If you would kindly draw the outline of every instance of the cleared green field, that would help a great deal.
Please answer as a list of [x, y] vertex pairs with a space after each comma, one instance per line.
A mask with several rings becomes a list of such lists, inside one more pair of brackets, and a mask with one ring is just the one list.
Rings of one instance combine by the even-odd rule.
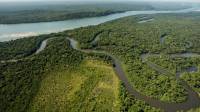
[[[148, 100], [140, 100], [136, 95], [128, 93], [124, 86], [117, 77], [113, 69], [110, 58], [105, 54], [100, 54], [93, 52], [86, 53], [83, 49], [104, 51], [116, 57], [122, 64], [126, 76], [131, 86], [141, 94], [165, 103], [177, 104], [187, 102], [189, 92], [177, 77], [177, 71], [184, 74], [180, 77], [184, 79], [193, 90], [199, 93], [199, 70], [194, 72], [184, 73], [186, 69], [194, 66], [199, 69], [200, 61], [200, 57], [174, 58], [169, 58], [169, 55], [175, 54], [194, 53], [200, 54], [199, 39], [199, 25], [200, 14], [196, 13], [186, 14], [167, 14], [145, 15], [149, 18], [154, 18], [154, 21], [150, 21], [142, 24], [138, 23], [140, 19], [145, 17], [144, 15], [127, 17], [95, 26], [91, 26], [84, 28], [79, 28], [74, 30], [57, 33], [54, 39], [49, 40], [45, 50], [36, 55], [31, 55], [23, 60], [17, 62], [5, 63], [0, 63], [0, 108], [6, 112], [20, 111], [53, 111], [86, 112], [97, 111], [102, 112], [106, 111], [123, 112], [152, 112], [163, 111], [153, 107], [144, 102]], [[40, 37], [37, 41], [27, 37], [27, 40], [21, 39], [24, 44], [17, 45], [16, 51], [10, 52], [14, 55], [9, 58], [18, 58], [15, 55], [19, 51], [28, 51], [35, 47], [37, 42], [41, 42]], [[151, 57], [147, 60], [157, 65], [153, 67], [143, 61], [142, 54], [158, 54], [160, 55]], [[75, 49], [66, 37], [72, 38], [78, 41], [81, 49]], [[192, 101], [187, 109], [183, 108], [185, 112], [192, 108], [198, 108], [198, 102]], [[2, 49], [12, 49], [21, 40], [16, 40], [11, 43], [12, 46], [6, 46]], [[195, 95], [193, 98], [198, 100], [198, 95]], [[165, 70], [169, 73], [159, 72]], [[30, 47], [25, 47], [30, 43]], [[4, 59], [8, 59], [5, 54]], [[52, 33], [48, 36], [52, 37]], [[190, 110], [192, 111], [199, 111], [198, 110]], [[6, 43], [0, 43], [3, 45]], [[24, 57], [20, 55], [18, 57]], [[117, 68], [114, 62], [115, 68]], [[176, 109], [181, 110], [182, 108]]]
[[187, 112], [199, 112], [200, 110], [200, 108], [196, 108], [198, 109], [192, 109]]
[[75, 70], [61, 69], [54, 72], [49, 73], [45, 79], [41, 82], [41, 86], [30, 107], [29, 111], [34, 111], [32, 112], [39, 111], [66, 111], [66, 110], [75, 112], [86, 111], [101, 111], [99, 112], [106, 111], [115, 111], [115, 112], [120, 110], [119, 86], [119, 81], [116, 75], [111, 66], [102, 61], [94, 60], [85, 60], [80, 66], [79, 68]]

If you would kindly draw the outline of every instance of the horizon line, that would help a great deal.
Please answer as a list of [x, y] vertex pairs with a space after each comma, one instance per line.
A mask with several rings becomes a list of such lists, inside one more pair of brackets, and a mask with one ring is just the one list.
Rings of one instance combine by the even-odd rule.
[[28, 3], [33, 2], [75, 2], [73, 3], [78, 2], [161, 2], [176, 3], [200, 3], [200, 1], [187, 1], [189, 0], [185, 1], [187, 0], [179, 1], [165, 1], [167, 0], [163, 1], [157, 0], [152, 1], [146, 0], [142, 1], [140, 0], [130, 1], [132, 0], [123, 1], [125, 0], [110, 1], [103, 1], [105, 0], [101, 1], [97, 0], [98, 1], [88, 0], [76, 0], [78, 1], [70, 0], [60, 0], [56, 1], [52, 0], [44, 0], [46, 1], [38, 0], [33, 0], [29, 1], [25, 0], [27, 1], [23, 0], [18, 1], [12, 0], [1, 1], [1, 0], [0, 1], [1, 3], [4, 2], [4, 3], [17, 2], [22, 2], [26, 3], [30, 2]]

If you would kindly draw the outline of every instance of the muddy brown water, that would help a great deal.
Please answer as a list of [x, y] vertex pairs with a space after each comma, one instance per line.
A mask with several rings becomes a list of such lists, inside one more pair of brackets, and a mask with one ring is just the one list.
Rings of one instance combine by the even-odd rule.
[[[114, 65], [114, 69], [119, 78], [124, 84], [128, 92], [136, 98], [140, 100], [142, 100], [149, 104], [151, 106], [162, 109], [167, 112], [175, 112], [179, 110], [183, 110], [184, 111], [188, 110], [192, 108], [200, 107], [200, 99], [198, 95], [186, 82], [179, 79], [181, 72], [177, 73], [178, 74], [177, 77], [188, 93], [188, 97], [186, 101], [182, 103], [171, 103], [163, 102], [157, 99], [146, 96], [142, 94], [135, 89], [133, 87], [128, 80], [124, 71], [119, 60], [114, 56], [108, 53], [103, 51], [91, 50], [84, 50], [79, 48], [78, 46], [78, 42], [75, 40], [71, 38], [67, 38], [70, 42], [71, 47], [76, 50], [87, 53], [99, 53], [104, 54], [112, 58]], [[157, 71], [164, 74], [167, 74], [167, 71], [161, 67], [151, 62], [148, 62], [147, 58], [151, 56], [162, 56], [159, 54], [142, 54], [141, 57], [143, 62], [147, 63], [148, 65]], [[184, 53], [180, 54], [172, 54], [169, 56], [173, 58], [180, 57], [200, 57], [200, 55], [195, 53]], [[35, 53], [36, 54], [37, 54], [44, 50], [46, 47], [48, 39], [47, 39], [43, 41], [39, 48]], [[188, 72], [196, 72], [197, 70], [197, 68], [196, 67], [192, 67], [185, 70]], [[99, 37], [97, 36], [96, 36], [97, 38]], [[93, 39], [96, 40], [98, 39]]]
[[[186, 101], [182, 103], [169, 103], [160, 101], [160, 100], [149, 97], [142, 94], [135, 89], [133, 87], [130, 83], [126, 76], [126, 75], [123, 69], [119, 60], [114, 56], [108, 53], [103, 51], [89, 50], [85, 50], [78, 48], [78, 42], [75, 40], [71, 38], [67, 38], [70, 42], [71, 46], [73, 49], [81, 51], [87, 53], [102, 53], [112, 58], [114, 65], [114, 69], [119, 78], [124, 84], [128, 92], [136, 98], [144, 101], [151, 106], [162, 109], [167, 112], [175, 112], [179, 110], [183, 110], [184, 111], [188, 110], [192, 108], [195, 108], [200, 106], [200, 100], [198, 94], [191, 89], [186, 82], [182, 81], [181, 82], [182, 86], [183, 84], [185, 88], [188, 93], [188, 97]], [[143, 55], [142, 59], [147, 60], [145, 59], [149, 56]]]
[[[181, 103], [177, 104], [173, 104], [173, 102], [171, 106], [171, 104], [163, 104], [163, 106], [166, 105], [166, 109], [163, 110], [166, 110], [167, 112], [169, 111], [174, 112], [179, 110], [183, 110], [184, 111], [188, 110], [192, 108], [195, 108], [200, 107], [200, 99], [198, 95], [198, 93], [197, 93], [184, 81], [180, 79], [180, 77], [181, 73], [185, 71], [188, 72], [196, 72], [198, 71], [197, 67], [193, 66], [194, 67], [190, 67], [185, 70], [176, 73], [176, 77], [178, 80], [188, 93], [188, 96], [186, 102]], [[155, 70], [163, 74], [170, 74], [170, 72], [166, 70], [161, 67], [160, 66], [148, 61], [148, 57], [153, 56], [162, 56], [159, 54], [142, 54], [141, 57], [143, 62], [148, 63], [146, 64]], [[172, 58], [176, 58], [179, 57], [183, 58], [196, 57], [200, 57], [200, 55], [195, 53], [182, 53], [178, 54], [178, 53], [176, 54], [172, 54], [168, 55]]]

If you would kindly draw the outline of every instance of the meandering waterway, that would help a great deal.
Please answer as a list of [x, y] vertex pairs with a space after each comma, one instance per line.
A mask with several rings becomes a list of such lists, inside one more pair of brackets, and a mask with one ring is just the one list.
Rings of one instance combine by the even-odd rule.
[[[181, 82], [181, 83], [185, 88], [188, 93], [188, 97], [186, 101], [182, 103], [171, 103], [163, 102], [157, 99], [153, 98], [151, 98], [142, 94], [135, 89], [133, 87], [129, 82], [123, 69], [121, 65], [120, 59], [119, 61], [115, 56], [114, 56], [109, 53], [102, 51], [92, 50], [92, 49], [90, 50], [86, 49], [88, 50], [80, 49], [78, 46], [78, 42], [75, 40], [71, 38], [67, 38], [70, 42], [71, 45], [73, 49], [78, 50], [85, 53], [101, 53], [106, 55], [112, 58], [114, 65], [114, 69], [117, 74], [119, 78], [124, 84], [128, 92], [132, 95], [138, 99], [145, 101], [145, 102], [154, 107], [160, 108], [167, 112], [175, 112], [179, 110], [184, 110], [184, 111], [188, 110], [192, 108], [195, 108], [200, 106], [200, 99], [198, 95], [186, 82], [182, 81]], [[150, 55], [144, 54], [145, 55], [141, 56], [143, 60], [143, 62], [146, 62], [148, 57], [154, 55], [152, 56], [157, 56], [160, 54], [154, 54]], [[180, 54], [179, 56], [183, 57], [196, 56], [200, 56], [200, 55], [184, 54]], [[162, 68], [158, 68], [159, 71], [160, 69], [162, 73]], [[153, 68], [152, 66], [147, 63], [147, 64]], [[177, 54], [175, 55], [177, 56]]]
[[[63, 21], [52, 22], [38, 23], [19, 24], [11, 25], [0, 25], [0, 41], [6, 41], [23, 37], [41, 34], [43, 34], [62, 31], [65, 30], [77, 28], [90, 25], [95, 25], [123, 17], [132, 15], [145, 14], [167, 13], [184, 13], [189, 12], [194, 10], [192, 9], [186, 9], [188, 10], [174, 11], [131, 11], [123, 13], [117, 14], [113, 14], [108, 16], [79, 19]], [[121, 64], [120, 60], [116, 57], [107, 52], [94, 50], [88, 50], [80, 49], [78, 46], [78, 42], [75, 40], [71, 38], [67, 38], [70, 42], [71, 46], [76, 50], [87, 53], [102, 53], [112, 58], [114, 65], [114, 69], [116, 72], [119, 78], [125, 85], [125, 86], [129, 93], [138, 99], [143, 100], [150, 105], [154, 107], [160, 108], [166, 111], [167, 112], [174, 112], [178, 110], [187, 110], [193, 108], [199, 107], [200, 105], [200, 100], [198, 94], [189, 87], [187, 83], [183, 81], [181, 81], [188, 93], [188, 98], [186, 102], [180, 103], [169, 103], [163, 102], [157, 99], [151, 98], [142, 94], [135, 89], [133, 87], [129, 82], [123, 69], [121, 66]], [[146, 59], [150, 56], [157, 56], [160, 54], [143, 54], [141, 57], [143, 61], [153, 68], [157, 68], [157, 70], [162, 72], [163, 68], [159, 67], [159, 66], [152, 63], [148, 64], [148, 59]], [[199, 54], [191, 53], [185, 53], [183, 54], [173, 54], [169, 55], [173, 58], [176, 57], [200, 57], [200, 55]], [[41, 44], [40, 48], [35, 52], [37, 54], [46, 48], [47, 40], [44, 40]], [[12, 60], [10, 61], [16, 62], [16, 60]], [[98, 37], [93, 40], [98, 40]], [[176, 77], [179, 78], [179, 76]]]

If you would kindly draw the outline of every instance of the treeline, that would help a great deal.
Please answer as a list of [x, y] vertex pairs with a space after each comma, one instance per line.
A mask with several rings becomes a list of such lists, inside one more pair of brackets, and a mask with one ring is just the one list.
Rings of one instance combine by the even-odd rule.
[[57, 33], [52, 33], [50, 34], [49, 34], [37, 36], [26, 38], [14, 40], [4, 42], [0, 42], [0, 61], [11, 60], [23, 58], [31, 55], [34, 54], [41, 45], [43, 41], [49, 38], [59, 37], [63, 35], [58, 33], [56, 34]]
[[[71, 48], [69, 42], [65, 39], [67, 38], [57, 38], [49, 40], [48, 44], [45, 50], [41, 52], [41, 53], [17, 62], [5, 63], [0, 63], [0, 101], [1, 99], [0, 106], [1, 110], [6, 111], [4, 112], [21, 111], [25, 111], [28, 107], [34, 96], [37, 92], [40, 85], [40, 83], [45, 76], [44, 74], [47, 73], [51, 72], [56, 69], [59, 68], [65, 67], [66, 68], [79, 66], [84, 56], [85, 55], [81, 53], [76, 51]], [[29, 38], [27, 41], [31, 41], [33, 40]]]
[[[80, 97], [83, 95], [87, 95], [86, 92], [91, 92], [95, 88], [97, 83], [99, 79], [103, 79], [102, 74], [102, 70], [99, 71], [93, 68], [89, 67], [80, 67], [83, 60], [102, 60], [109, 65], [112, 65], [112, 60], [110, 57], [103, 54], [97, 54], [91, 53], [87, 54], [87, 55], [79, 51], [74, 50], [71, 46], [69, 41], [66, 38], [65, 33], [60, 33], [56, 34], [51, 34], [47, 36], [42, 36], [30, 38], [25, 38], [13, 41], [9, 41], [14, 44], [19, 42], [27, 41], [26, 43], [20, 44], [16, 47], [22, 47], [25, 45], [30, 44], [32, 40], [36, 38], [40, 40], [46, 37], [51, 37], [44, 51], [43, 51], [36, 55], [30, 55], [29, 57], [23, 58], [17, 62], [12, 62], [0, 63], [0, 101], [1, 99], [0, 105], [0, 109], [6, 112], [19, 111], [27, 111], [27, 109], [30, 109], [30, 104], [33, 104], [33, 99], [38, 92], [41, 83], [47, 75], [52, 73], [57, 72], [57, 70], [63, 69], [69, 71], [74, 71], [75, 73], [79, 71], [89, 77], [87, 81], [79, 92], [75, 93], [78, 95], [82, 95], [70, 105], [69, 104], [67, 109], [80, 110], [74, 107], [73, 107], [81, 104], [80, 100], [86, 101], [84, 97]], [[82, 107], [83, 110], [90, 109], [88, 108]], [[105, 99], [110, 96], [101, 97]], [[99, 105], [106, 106], [99, 102]], [[16, 50], [11, 53], [19, 52]], [[94, 107], [93, 104], [89, 106]], [[30, 48], [26, 51], [31, 50]], [[10, 48], [14, 46], [8, 47]], [[105, 72], [108, 73], [110, 72]], [[66, 85], [69, 86], [71, 85]], [[83, 90], [84, 87], [84, 92]]]
[[[180, 83], [176, 79], [174, 69], [171, 69], [174, 75], [164, 75], [154, 70], [145, 63], [142, 62], [141, 57], [142, 53], [150, 53], [169, 54], [173, 53], [194, 52], [199, 52], [200, 45], [198, 45], [199, 41], [198, 37], [199, 27], [198, 18], [200, 15], [194, 13], [195, 17], [191, 16], [193, 14], [185, 14], [184, 19], [182, 14], [179, 15], [175, 14], [163, 14], [151, 15], [150, 18], [154, 18], [154, 21], [148, 22], [141, 24], [136, 23], [141, 19], [137, 17], [127, 17], [96, 26], [92, 26], [90, 27], [77, 29], [70, 32], [70, 36], [75, 38], [81, 42], [81, 47], [86, 49], [91, 47], [91, 40], [94, 36], [94, 34], [98, 34], [99, 30], [103, 29], [104, 32], [100, 34], [95, 46], [93, 46], [93, 49], [100, 49], [108, 52], [118, 57], [123, 64], [127, 74], [127, 76], [133, 87], [143, 94], [167, 102], [184, 102], [187, 98], [187, 93]], [[167, 34], [165, 38], [163, 43], [161, 43], [161, 39], [163, 34]]]
[[1, 42], [0, 45], [0, 60], [4, 60], [15, 59], [22, 58], [32, 54], [33, 53], [39, 48], [42, 41], [50, 37], [43, 35], [45, 36], [33, 37], [27, 38], [14, 40], [6, 42]]
[[72, 13], [61, 11], [45, 11], [36, 10], [32, 11], [28, 11], [24, 13], [18, 12], [13, 13], [15, 14], [1, 15], [0, 16], [0, 24], [9, 24], [26, 23], [30, 23], [43, 22], [60, 21], [71, 19], [82, 18], [88, 17], [103, 16], [116, 13], [125, 12], [123, 11], [115, 11], [109, 10], [103, 11], [99, 11], [81, 12], [70, 12]]
[[[196, 57], [197, 58], [192, 57], [194, 58], [171, 58], [168, 56], [163, 56], [159, 57], [150, 57], [149, 60], [154, 63], [167, 69], [168, 70], [170, 70], [174, 75], [175, 76], [179, 71], [181, 79], [185, 80], [199, 95], [200, 93], [200, 92], [199, 85], [200, 85], [199, 78], [200, 80], [199, 73], [199, 69], [198, 71], [200, 63], [198, 62], [200, 62], [200, 58]], [[188, 68], [192, 68], [190, 67], [197, 69], [197, 71], [188, 70], [190, 69]]]
[[[135, 17], [127, 17], [96, 26], [92, 26], [59, 33], [54, 36], [59, 38], [50, 39], [46, 49], [37, 55], [34, 55], [18, 62], [8, 63], [0, 63], [0, 106], [2, 110], [9, 111], [25, 111], [32, 100], [33, 96], [37, 93], [41, 80], [46, 76], [42, 74], [50, 72], [58, 68], [66, 67], [66, 68], [79, 66], [84, 58], [93, 58], [106, 60], [109, 64], [112, 62], [110, 58], [104, 55], [92, 54], [85, 54], [81, 52], [73, 50], [70, 46], [70, 44], [66, 37], [74, 38], [80, 42], [80, 47], [86, 49], [100, 49], [110, 53], [119, 58], [123, 66], [129, 81], [136, 90], [147, 96], [166, 102], [181, 102], [185, 101], [187, 97], [187, 93], [173, 75], [164, 75], [154, 70], [141, 60], [141, 55], [144, 53], [157, 53], [165, 55], [166, 54], [188, 52], [199, 52], [199, 41], [198, 36], [200, 27], [197, 17], [186, 16], [184, 17], [172, 14], [163, 15], [158, 13], [157, 15], [151, 16], [156, 20], [138, 25], [139, 18]], [[150, 58], [150, 60], [163, 67], [168, 69], [173, 73], [177, 71], [193, 65], [199, 66], [199, 58], [189, 59], [177, 59], [171, 60], [167, 57], [164, 56], [159, 58]], [[136, 100], [127, 94], [123, 88], [122, 89], [120, 94], [122, 101], [122, 111], [160, 111], [145, 104], [144, 102]], [[32, 47], [22, 47], [25, 46], [30, 46], [26, 44], [32, 43], [31, 46], [37, 45], [35, 39], [28, 38], [27, 41], [21, 40], [23, 44], [21, 44], [16, 39], [17, 46], [14, 40], [10, 47], [5, 45], [4, 49], [14, 49], [13, 47], [19, 47], [20, 48], [13, 51], [9, 51], [15, 55], [19, 50], [26, 51], [32, 50]], [[199, 91], [199, 78], [197, 75], [200, 73], [196, 73], [192, 75], [183, 75], [183, 78], [197, 91]], [[165, 32], [167, 35], [165, 41], [161, 44], [160, 39]], [[91, 42], [98, 36], [95, 47]], [[85, 87], [93, 81], [91, 78]], [[192, 43], [189, 47], [184, 42]], [[16, 56], [11, 54], [11, 58]], [[81, 100], [86, 97], [80, 97]], [[80, 95], [85, 96], [82, 92]], [[7, 43], [1, 43], [2, 45]], [[90, 75], [94, 77], [94, 74]]]
[[6, 9], [10, 11], [7, 11], [2, 9], [2, 11], [0, 11], [0, 24], [9, 24], [26, 23], [45, 22], [55, 21], [59, 21], [71, 19], [81, 18], [88, 17], [103, 16], [111, 14], [118, 13], [126, 11], [135, 10], [153, 10], [154, 8], [150, 5], [146, 4], [130, 3], [97, 3], [99, 4], [91, 3], [89, 4], [65, 5], [65, 3], [61, 4], [63, 5], [56, 4], [58, 5], [53, 5], [41, 7], [35, 6], [30, 6], [30, 9], [26, 7], [19, 8], [19, 10], [18, 10], [14, 7], [17, 11], [10, 9]]
[[130, 112], [128, 111], [135, 112], [161, 112], [161, 110], [150, 106], [143, 101], [139, 100], [138, 101], [135, 97], [134, 99], [134, 96], [129, 95], [129, 94], [124, 86], [124, 85], [122, 82], [120, 85], [120, 92], [121, 106], [120, 111], [123, 112]]

